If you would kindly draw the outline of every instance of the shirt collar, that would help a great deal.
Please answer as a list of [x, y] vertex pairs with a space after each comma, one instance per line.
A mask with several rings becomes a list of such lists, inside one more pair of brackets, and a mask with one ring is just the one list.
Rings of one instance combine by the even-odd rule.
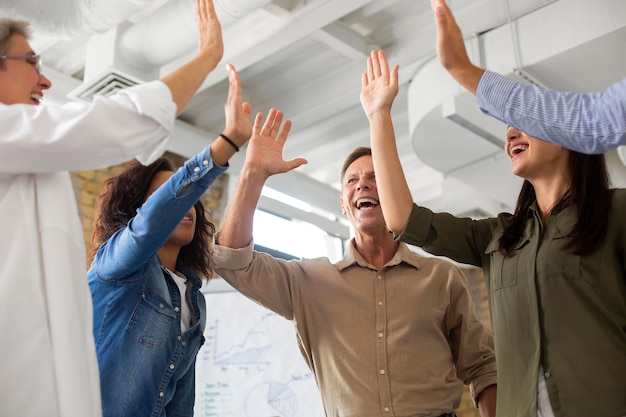
[[[364, 259], [360, 253], [356, 249], [354, 238], [352, 238], [346, 248], [343, 259], [335, 264], [340, 271], [349, 267], [355, 265], [371, 269], [376, 269]], [[387, 266], [394, 266], [403, 262], [408, 264], [417, 269], [421, 268], [420, 257], [411, 251], [406, 243], [400, 242], [395, 255], [387, 264]]]

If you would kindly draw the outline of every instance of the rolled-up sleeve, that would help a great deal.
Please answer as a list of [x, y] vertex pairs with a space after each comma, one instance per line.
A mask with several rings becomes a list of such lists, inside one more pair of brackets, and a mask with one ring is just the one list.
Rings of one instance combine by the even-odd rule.
[[149, 164], [165, 151], [175, 126], [176, 107], [168, 87], [159, 80], [122, 90], [110, 97], [97, 97], [92, 103], [72, 102], [59, 106], [15, 104], [9, 105], [0, 105], [0, 124], [4, 127], [0, 137], [0, 174], [39, 173], [93, 169], [114, 165], [136, 158], [144, 164]]
[[248, 246], [238, 249], [234, 249], [218, 245], [214, 245], [213, 259], [216, 273], [222, 277], [232, 286], [247, 297], [282, 316], [289, 320], [293, 319], [294, 314], [293, 297], [298, 291], [299, 284], [304, 273], [297, 262], [283, 260], [253, 250], [253, 241]]

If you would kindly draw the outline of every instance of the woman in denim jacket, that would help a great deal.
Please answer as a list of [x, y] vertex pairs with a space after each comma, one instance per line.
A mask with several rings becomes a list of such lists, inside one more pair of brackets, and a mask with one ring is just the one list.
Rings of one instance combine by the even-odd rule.
[[[190, 159], [174, 173], [169, 162], [163, 158], [146, 167], [134, 162], [122, 174], [107, 181], [99, 200], [98, 213], [93, 231], [92, 244], [94, 252], [88, 278], [94, 305], [94, 334], [99, 365], [104, 417], [120, 416], [192, 416], [195, 396], [195, 358], [202, 344], [206, 318], [205, 300], [200, 291], [201, 278], [210, 278], [212, 265], [210, 248], [214, 227], [206, 217], [202, 203], [198, 200], [218, 176], [226, 170], [229, 159], [251, 136], [250, 105], [242, 102], [239, 78], [234, 68], [229, 67], [230, 87], [226, 107], [226, 130], [212, 145]], [[271, 124], [283, 114], [271, 109], [266, 122]], [[255, 128], [264, 116], [257, 114]]]

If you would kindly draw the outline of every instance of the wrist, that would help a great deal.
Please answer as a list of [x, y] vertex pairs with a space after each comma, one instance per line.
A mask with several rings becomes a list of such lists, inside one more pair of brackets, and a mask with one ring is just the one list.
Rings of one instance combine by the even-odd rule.
[[221, 133], [234, 142], [237, 146], [237, 147], [242, 148], [249, 138], [249, 136], [245, 138], [245, 135], [243, 135], [237, 130], [226, 127]]
[[240, 148], [232, 139], [223, 133], [220, 133], [219, 137], [226, 142], [233, 148], [235, 152], [239, 152]]
[[391, 114], [391, 108], [382, 108], [371, 112], [370, 113], [366, 115], [370, 123], [387, 122], [391, 120], [392, 119]]

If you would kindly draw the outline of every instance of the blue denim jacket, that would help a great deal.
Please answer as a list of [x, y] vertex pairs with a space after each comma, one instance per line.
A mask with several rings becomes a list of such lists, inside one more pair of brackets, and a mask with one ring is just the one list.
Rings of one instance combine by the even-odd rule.
[[94, 334], [99, 365], [104, 417], [192, 416], [195, 393], [195, 358], [202, 344], [206, 318], [205, 300], [200, 291], [201, 281], [197, 275], [183, 265], [177, 265], [177, 269], [186, 276], [193, 320], [192, 327], [183, 335], [180, 328], [181, 298], [178, 288], [164, 268], [157, 253], [184, 216], [213, 182], [227, 168], [214, 165], [208, 148], [189, 160], [167, 181], [149, 197], [131, 221], [100, 246], [87, 275], [94, 306]]

